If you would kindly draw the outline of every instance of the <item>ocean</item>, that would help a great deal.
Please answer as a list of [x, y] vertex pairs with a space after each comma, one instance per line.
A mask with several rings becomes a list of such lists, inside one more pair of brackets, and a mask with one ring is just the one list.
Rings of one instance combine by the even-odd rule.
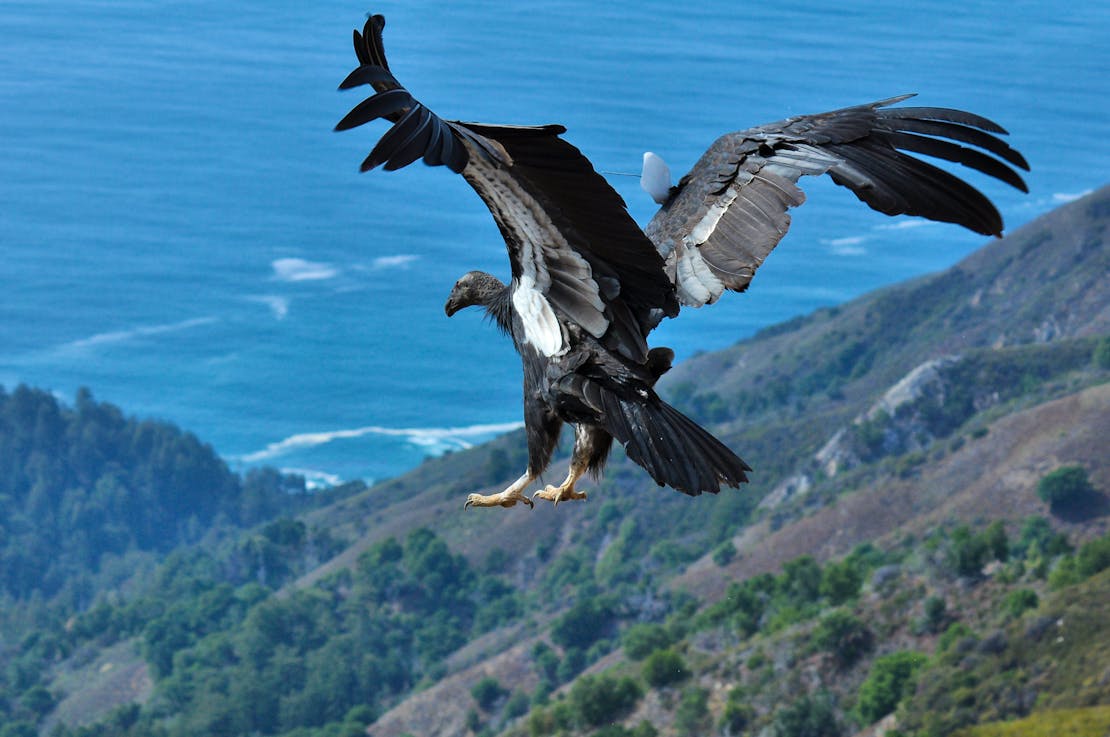
[[[332, 126], [362, 97], [335, 88], [355, 64], [349, 36], [370, 11], [386, 14], [385, 44], [395, 75], [444, 118], [524, 124], [559, 122], [600, 171], [635, 173], [644, 150], [657, 151], [680, 175], [721, 132], [915, 91], [920, 104], [967, 108], [1002, 123], [1032, 164], [1029, 196], [970, 172], [968, 178], [993, 198], [1011, 229], [1106, 182], [1110, 169], [1107, 122], [1110, 97], [1110, 4], [993, 1], [702, 3], [552, 1], [539, 3], [303, 2], [5, 0], [0, 13], [0, 385], [48, 387], [68, 402], [82, 385], [133, 415], [171, 420], [210, 443], [236, 469], [265, 464], [304, 474], [313, 483], [393, 477], [432, 455], [479, 443], [520, 423], [520, 367], [511, 345], [473, 310], [447, 320], [442, 306], [455, 279], [470, 268], [508, 274], [503, 244], [485, 208], [459, 177], [419, 165], [394, 173], [358, 174], [358, 165], [385, 125], [336, 134]], [[793, 230], [764, 265], [748, 293], [668, 322], [653, 337], [682, 356], [728, 346], [765, 326], [906, 278], [948, 267], [985, 241], [956, 227], [876, 214], [827, 181], [806, 181], [809, 203], [795, 211]], [[642, 224], [655, 209], [633, 176], [608, 175]]]

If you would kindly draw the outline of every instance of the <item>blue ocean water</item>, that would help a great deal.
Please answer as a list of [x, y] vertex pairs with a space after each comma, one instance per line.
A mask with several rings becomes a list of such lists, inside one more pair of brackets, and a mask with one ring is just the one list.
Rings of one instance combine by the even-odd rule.
[[[461, 179], [440, 168], [360, 175], [356, 166], [385, 127], [336, 135], [333, 124], [361, 97], [335, 89], [354, 63], [349, 34], [371, 8], [347, 2], [6, 0], [0, 7], [0, 384], [50, 387], [69, 400], [80, 385], [138, 415], [170, 419], [206, 439], [237, 468], [262, 463], [308, 472], [312, 479], [383, 478], [412, 467], [428, 454], [468, 446], [519, 422], [520, 368], [510, 345], [474, 313], [446, 319], [441, 308], [454, 279], [471, 268], [507, 273], [503, 244], [484, 207]], [[969, 108], [1002, 122], [1032, 164], [1029, 197], [971, 174], [999, 205], [1010, 229], [1105, 182], [1110, 171], [1108, 132], [1110, 4], [1023, 2], [701, 2], [678, 7], [660, 1], [491, 3], [462, 0], [447, 4], [384, 2], [371, 10], [387, 15], [386, 48], [396, 75], [444, 117], [515, 123], [560, 123], [600, 170], [637, 172], [643, 150], [657, 151], [679, 175], [720, 132], [914, 91], [922, 104]], [[824, 181], [805, 183], [811, 201], [796, 212], [793, 230], [764, 266], [749, 292], [664, 325], [654, 339], [686, 355], [731, 344], [767, 325], [908, 277], [949, 266], [984, 240], [952, 227], [873, 214], [846, 192]], [[655, 209], [632, 177], [610, 176], [638, 221], [645, 223]]]

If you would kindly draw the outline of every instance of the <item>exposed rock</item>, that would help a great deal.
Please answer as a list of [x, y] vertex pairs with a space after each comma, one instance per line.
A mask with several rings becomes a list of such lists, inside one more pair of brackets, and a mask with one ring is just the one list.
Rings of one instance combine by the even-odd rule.
[[951, 355], [928, 361], [914, 368], [887, 391], [863, 416], [856, 419], [854, 424], [858, 424], [864, 420], [874, 420], [885, 414], [894, 418], [900, 408], [918, 400], [928, 392], [943, 399], [944, 381], [940, 370], [959, 361], [959, 356]]
[[798, 473], [787, 478], [782, 481], [759, 502], [758, 509], [773, 509], [789, 499], [806, 494], [813, 486], [811, 477], [804, 473]]

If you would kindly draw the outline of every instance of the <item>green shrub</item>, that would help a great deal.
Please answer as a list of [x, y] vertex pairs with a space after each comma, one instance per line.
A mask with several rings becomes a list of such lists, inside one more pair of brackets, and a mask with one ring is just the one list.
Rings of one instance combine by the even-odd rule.
[[731, 561], [735, 559], [737, 552], [735, 545], [731, 540], [727, 540], [715, 548], [712, 555], [712, 559], [715, 564], [722, 567], [728, 565]]
[[1082, 466], [1070, 465], [1060, 467], [1046, 475], [1037, 484], [1037, 495], [1049, 505], [1053, 513], [1064, 513], [1077, 511], [1096, 493], [1090, 483], [1087, 472]]
[[484, 710], [488, 711], [494, 704], [508, 693], [508, 692], [495, 677], [484, 677], [477, 682], [471, 689], [471, 694], [480, 707]]
[[861, 686], [856, 707], [856, 712], [865, 724], [874, 723], [894, 710], [902, 699], [912, 691], [916, 675], [927, 661], [923, 654], [909, 651], [901, 651], [877, 658], [873, 663], [867, 678]]
[[854, 561], [846, 560], [841, 562], [827, 564], [822, 571], [819, 592], [834, 605], [839, 605], [849, 601], [857, 596], [863, 580], [863, 574]]
[[755, 709], [749, 704], [739, 702], [739, 696], [735, 689], [730, 694], [723, 710], [719, 725], [722, 732], [727, 736], [740, 735], [753, 723], [756, 716]]
[[873, 634], [866, 624], [846, 610], [840, 609], [832, 612], [824, 617], [819, 623], [814, 633], [814, 643], [818, 648], [831, 654], [838, 665], [843, 668], [851, 666], [864, 654], [870, 651], [873, 645]]
[[1087, 543], [1080, 548], [1076, 556], [1076, 568], [1080, 576], [1084, 578], [1092, 576], [1110, 567], [1110, 534]]
[[584, 726], [597, 727], [617, 720], [633, 708], [642, 695], [642, 689], [636, 681], [628, 677], [616, 678], [605, 674], [584, 676], [576, 681], [570, 692], [569, 701], [580, 724]]
[[1097, 367], [1105, 369], [1110, 369], [1110, 336], [1101, 339], [1096, 346], [1093, 352], [1093, 361]]
[[551, 640], [567, 649], [572, 647], [586, 649], [595, 642], [605, 636], [611, 625], [613, 614], [612, 610], [608, 604], [595, 598], [582, 599], [554, 622], [551, 628]]
[[954, 643], [967, 637], [974, 637], [974, 632], [965, 624], [961, 622], [955, 622], [948, 627], [937, 641], [936, 652], [941, 653], [948, 651]]
[[504, 709], [504, 714], [506, 718], [512, 719], [523, 715], [529, 711], [530, 699], [527, 694], [521, 691], [514, 691], [506, 702]]
[[656, 688], [671, 685], [681, 681], [688, 677], [689, 673], [683, 660], [679, 654], [669, 649], [655, 651], [644, 660], [642, 668], [642, 676], [649, 685]]
[[980, 575], [990, 553], [990, 545], [985, 536], [973, 534], [967, 526], [961, 525], [953, 531], [949, 546], [948, 557], [950, 566], [956, 574], [963, 577], [974, 578]]
[[656, 623], [638, 623], [631, 626], [623, 633], [622, 644], [624, 652], [630, 659], [638, 661], [642, 660], [653, 652], [671, 645], [671, 638], [665, 627]]
[[924, 617], [923, 622], [924, 628], [927, 632], [934, 633], [940, 632], [949, 618], [947, 608], [946, 601], [941, 597], [933, 595], [926, 599], [924, 606]]
[[776, 737], [839, 737], [843, 731], [831, 699], [826, 693], [813, 696], [804, 696], [791, 704], [778, 710], [775, 714], [773, 722], [773, 732]]
[[1013, 618], [1019, 617], [1025, 612], [1038, 606], [1039, 602], [1037, 594], [1033, 591], [1029, 589], [1020, 589], [1011, 592], [1006, 598], [1005, 603], [1005, 608]]
[[675, 714], [674, 724], [679, 737], [702, 737], [707, 734], [710, 728], [710, 714], [708, 708], [708, 689], [696, 686], [685, 688]]

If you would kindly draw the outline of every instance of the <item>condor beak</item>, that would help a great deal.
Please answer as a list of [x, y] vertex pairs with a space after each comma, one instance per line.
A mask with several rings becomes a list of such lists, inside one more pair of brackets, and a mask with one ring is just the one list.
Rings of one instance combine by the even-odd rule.
[[461, 307], [456, 301], [454, 293], [445, 304], [445, 312], [448, 317], [453, 316]]

